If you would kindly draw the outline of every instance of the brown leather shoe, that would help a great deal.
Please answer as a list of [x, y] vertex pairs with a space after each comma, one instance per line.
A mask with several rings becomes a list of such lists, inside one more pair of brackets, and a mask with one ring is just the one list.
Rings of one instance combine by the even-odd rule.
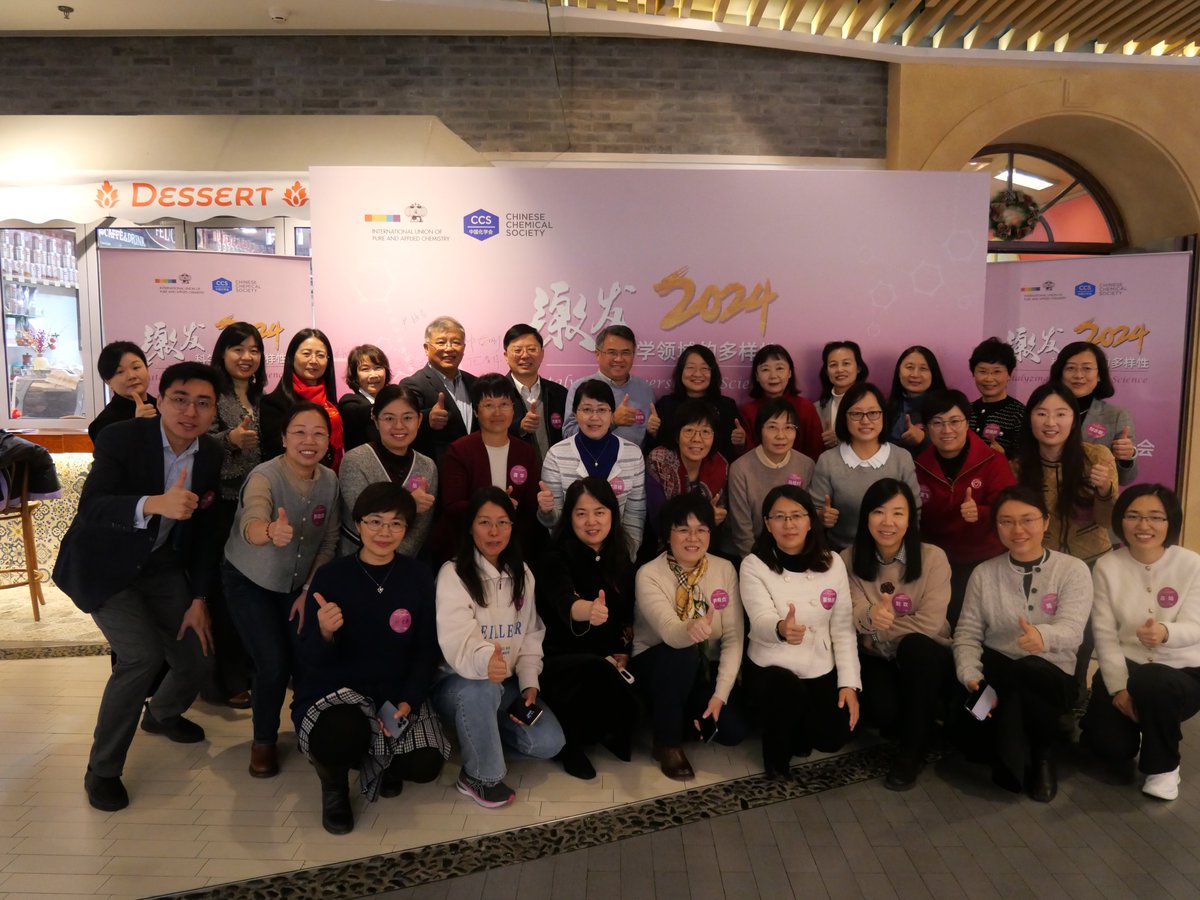
[[252, 743], [250, 761], [248, 769], [250, 776], [257, 778], [267, 778], [276, 776], [279, 772], [277, 752], [277, 745], [273, 743]]
[[251, 696], [249, 691], [243, 691], [233, 695], [226, 700], [226, 704], [231, 708], [239, 710], [249, 709], [251, 706]]
[[677, 746], [655, 746], [653, 750], [653, 758], [660, 762], [661, 771], [669, 778], [681, 780], [687, 780], [695, 777], [695, 773], [682, 748]]

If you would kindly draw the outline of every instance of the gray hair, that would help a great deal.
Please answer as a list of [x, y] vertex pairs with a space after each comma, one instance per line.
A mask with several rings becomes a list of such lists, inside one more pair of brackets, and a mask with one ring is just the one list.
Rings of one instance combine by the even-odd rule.
[[424, 334], [424, 339], [428, 341], [435, 332], [444, 331], [452, 331], [457, 332], [465, 337], [465, 329], [459, 321], [449, 316], [439, 316], [433, 320], [426, 326]]

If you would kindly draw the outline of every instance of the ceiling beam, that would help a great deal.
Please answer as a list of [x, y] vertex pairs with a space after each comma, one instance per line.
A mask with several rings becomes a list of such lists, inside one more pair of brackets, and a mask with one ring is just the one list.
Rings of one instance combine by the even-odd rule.
[[873, 30], [873, 38], [876, 43], [881, 43], [891, 38], [899, 27], [919, 4], [920, 0], [894, 0], [892, 6], [876, 25]]
[[751, 0], [745, 15], [745, 25], [754, 27], [759, 25], [766, 8], [768, 0]]
[[951, 45], [974, 25], [980, 22], [988, 11], [1003, 0], [976, 0], [976, 2], [964, 5], [940, 30], [934, 37], [934, 47], [943, 47]]
[[711, 11], [711, 21], [719, 23], [724, 22], [730, 0], [714, 0]]
[[[1060, 13], [1064, 5], [1063, 0], [1041, 0], [1037, 7], [1014, 19], [1014, 29], [1007, 33], [1001, 41], [1001, 49], [1020, 50], [1030, 38], [1049, 27]], [[1092, 0], [1073, 0], [1068, 6], [1072, 7]]]
[[841, 11], [845, 3], [841, 0], [823, 0], [812, 19], [810, 27], [811, 33], [815, 35], [823, 35], [828, 30], [837, 14]]
[[842, 27], [842, 36], [846, 39], [855, 39], [866, 25], [870, 18], [876, 13], [886, 0], [859, 0]]
[[1034, 50], [1041, 49], [1065, 37], [1070, 38], [1082, 31], [1086, 36], [1084, 41], [1094, 39], [1095, 33], [1093, 29], [1097, 22], [1105, 21], [1109, 16], [1132, 5], [1142, 2], [1142, 0], [1104, 0], [1103, 4], [1090, 0], [1085, 0], [1062, 10], [1058, 16], [1043, 29], [1030, 43], [1029, 49]]

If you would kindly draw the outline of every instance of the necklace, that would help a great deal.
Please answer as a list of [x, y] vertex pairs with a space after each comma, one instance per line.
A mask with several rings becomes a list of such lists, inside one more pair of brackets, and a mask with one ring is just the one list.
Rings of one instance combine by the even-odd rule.
[[394, 568], [395, 561], [394, 557], [389, 565], [387, 573], [384, 576], [382, 581], [376, 581], [373, 577], [367, 570], [365, 566], [360, 559], [356, 555], [356, 559], [365, 576], [375, 585], [377, 594], [383, 594], [384, 587]]

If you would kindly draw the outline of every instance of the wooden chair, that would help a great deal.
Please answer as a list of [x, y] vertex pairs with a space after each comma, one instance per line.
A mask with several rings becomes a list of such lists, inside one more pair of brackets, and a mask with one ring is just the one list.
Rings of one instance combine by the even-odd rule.
[[16, 568], [0, 568], [0, 576], [21, 574], [24, 579], [0, 584], [0, 590], [29, 585], [34, 621], [40, 621], [39, 605], [45, 605], [40, 583], [33, 523], [33, 515], [41, 504], [41, 500], [29, 501], [29, 467], [23, 463], [3, 469], [3, 476], [7, 480], [8, 490], [7, 504], [0, 510], [0, 523], [20, 519], [25, 566]]

